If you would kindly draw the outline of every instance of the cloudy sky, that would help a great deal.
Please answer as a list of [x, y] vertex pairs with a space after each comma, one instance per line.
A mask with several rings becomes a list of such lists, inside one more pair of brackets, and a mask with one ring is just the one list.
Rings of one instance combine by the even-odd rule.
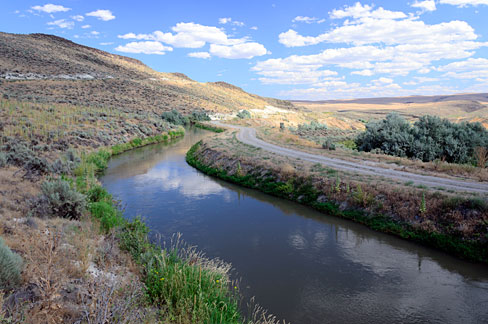
[[256, 94], [287, 99], [340, 99], [366, 97], [442, 94], [470, 92], [488, 92], [488, 0], [410, 0], [363, 2], [334, 0], [270, 1], [200, 1], [118, 1], [64, 0], [49, 2], [13, 0], [1, 0], [0, 31], [15, 33], [27, 33], [40, 32], [58, 35], [88, 46], [139, 59], [156, 70], [164, 72], [181, 72], [198, 81], [226, 81]]

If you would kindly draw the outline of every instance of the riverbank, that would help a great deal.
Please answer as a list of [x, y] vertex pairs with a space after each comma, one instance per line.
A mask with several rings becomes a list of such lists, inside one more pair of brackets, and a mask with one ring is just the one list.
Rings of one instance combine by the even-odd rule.
[[97, 177], [107, 166], [110, 157], [132, 149], [156, 143], [166, 142], [184, 135], [184, 130], [161, 120], [159, 116], [144, 112], [131, 112], [102, 108], [67, 105], [50, 105], [4, 100], [0, 100], [2, 126], [0, 158], [0, 235], [5, 243], [0, 246], [2, 257], [7, 255], [8, 272], [0, 271], [0, 322], [56, 323], [63, 322], [179, 323], [194, 322], [212, 322], [239, 323], [243, 321], [238, 305], [238, 291], [228, 278], [229, 265], [207, 259], [200, 253], [180, 243], [163, 250], [146, 238], [149, 230], [142, 220], [126, 221], [122, 215], [121, 206], [100, 184]]
[[325, 213], [359, 222], [373, 229], [439, 249], [468, 260], [477, 262], [488, 263], [488, 209], [485, 201], [475, 198], [466, 198], [444, 194], [424, 188], [413, 188], [406, 185], [402, 186], [363, 179], [303, 161], [289, 159], [245, 145], [236, 140], [235, 134], [228, 134], [196, 144], [187, 154], [188, 163], [207, 174], [238, 184], [310, 206]]
[[[159, 142], [166, 142], [184, 135], [184, 129], [175, 129], [162, 134], [140, 138], [89, 153], [85, 151], [70, 151], [65, 154], [72, 155], [71, 159], [63, 158], [62, 175], [55, 172], [52, 165], [60, 164], [55, 162], [48, 168], [33, 176], [29, 164], [20, 169], [12, 165], [14, 151], [7, 151], [7, 163], [0, 170], [3, 184], [15, 184], [15, 190], [2, 190], [2, 216], [0, 220], [0, 233], [6, 244], [0, 252], [11, 251], [22, 260], [19, 267], [10, 267], [8, 259], [2, 259], [2, 266], [8, 266], [9, 273], [2, 272], [0, 283], [0, 320], [7, 322], [51, 323], [68, 322], [118, 321], [127, 322], [143, 320], [147, 322], [158, 321], [160, 308], [153, 306], [146, 301], [146, 284], [143, 278], [143, 267], [137, 264], [122, 241], [122, 235], [131, 235], [131, 224], [125, 221], [117, 203], [98, 183], [97, 175], [104, 170], [110, 157], [123, 151]], [[23, 203], [13, 205], [18, 198], [19, 191], [24, 191]], [[5, 285], [5, 275], [16, 280]], [[24, 170], [24, 177], [16, 176]]]

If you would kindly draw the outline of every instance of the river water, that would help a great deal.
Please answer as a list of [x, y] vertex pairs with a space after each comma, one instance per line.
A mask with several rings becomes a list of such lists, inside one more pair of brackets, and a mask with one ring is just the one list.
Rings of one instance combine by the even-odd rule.
[[175, 232], [181, 232], [185, 241], [203, 251], [210, 257], [218, 257], [232, 264], [235, 270], [233, 276], [241, 278], [241, 290], [245, 297], [255, 296], [258, 303], [279, 318], [296, 323], [488, 323], [488, 266], [468, 263], [431, 249], [370, 230], [359, 224], [322, 214], [301, 205], [227, 183], [203, 174], [186, 164], [184, 156], [193, 143], [213, 133], [197, 129], [188, 131], [184, 138], [170, 144], [158, 144], [130, 151], [112, 159], [102, 181], [107, 190], [123, 203], [127, 219], [142, 214], [151, 229], [169, 238]]

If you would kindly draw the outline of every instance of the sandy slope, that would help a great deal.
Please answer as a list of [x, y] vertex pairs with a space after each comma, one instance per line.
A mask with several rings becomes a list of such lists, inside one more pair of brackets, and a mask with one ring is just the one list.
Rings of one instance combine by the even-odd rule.
[[293, 150], [269, 143], [259, 139], [256, 136], [256, 130], [253, 128], [230, 125], [214, 121], [213, 123], [219, 126], [239, 129], [240, 131], [237, 136], [238, 140], [246, 144], [258, 147], [271, 152], [316, 163], [322, 164], [334, 169], [365, 175], [379, 176], [403, 182], [413, 182], [414, 185], [422, 185], [433, 188], [441, 188], [467, 192], [488, 193], [488, 183], [474, 182], [423, 175], [374, 166], [368, 165], [361, 161], [354, 162], [312, 154], [296, 150]]

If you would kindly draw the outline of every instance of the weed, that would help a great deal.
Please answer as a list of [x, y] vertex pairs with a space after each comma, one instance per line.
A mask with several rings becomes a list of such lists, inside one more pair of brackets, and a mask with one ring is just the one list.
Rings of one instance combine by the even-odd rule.
[[420, 204], [419, 211], [422, 215], [426, 213], [427, 210], [425, 196], [425, 192], [422, 192], [421, 202]]
[[[23, 262], [21, 257], [17, 254], [11, 251], [9, 247], [5, 244], [4, 240], [0, 236], [0, 290], [4, 289], [8, 289], [12, 288], [20, 282], [22, 266]], [[2, 305], [0, 303], [0, 310]]]
[[111, 204], [107, 202], [103, 201], [95, 202], [89, 204], [89, 209], [93, 217], [94, 217], [100, 221], [100, 227], [103, 232], [108, 233], [112, 229], [122, 224], [123, 219], [121, 214], [119, 210]]
[[42, 183], [41, 188], [42, 194], [33, 201], [30, 214], [39, 217], [58, 217], [72, 219], [80, 219], [85, 209], [86, 203], [86, 197], [71, 186], [69, 182], [62, 179], [56, 179], [52, 181], [46, 181]]

